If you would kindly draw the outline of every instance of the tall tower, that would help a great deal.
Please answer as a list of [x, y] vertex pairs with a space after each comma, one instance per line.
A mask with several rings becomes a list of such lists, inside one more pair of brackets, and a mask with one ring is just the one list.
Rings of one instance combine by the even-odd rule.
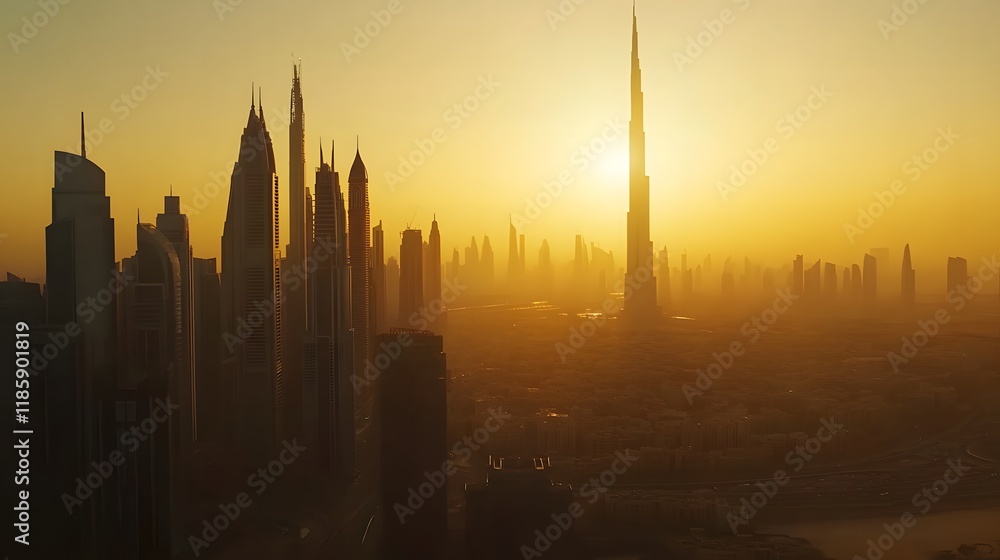
[[301, 88], [301, 65], [293, 66], [293, 78], [291, 92], [289, 130], [289, 178], [288, 182], [289, 204], [289, 235], [281, 278], [295, 278], [284, 289], [285, 306], [281, 328], [282, 355], [286, 403], [284, 424], [288, 437], [298, 434], [301, 428], [302, 392], [302, 348], [308, 323], [309, 270], [306, 266], [306, 258], [308, 254], [305, 173], [305, 142], [303, 98]]
[[348, 181], [349, 211], [349, 263], [351, 275], [351, 322], [354, 333], [354, 348], [353, 352], [354, 372], [359, 378], [363, 378], [367, 360], [370, 356], [370, 325], [371, 313], [370, 300], [371, 280], [370, 251], [371, 247], [370, 238], [371, 233], [368, 185], [368, 174], [358, 149], [350, 171]]
[[901, 271], [902, 276], [901, 283], [901, 290], [903, 303], [907, 305], [912, 305], [915, 301], [915, 271], [912, 266], [909, 244], [907, 244], [904, 249], [903, 259]]
[[370, 293], [372, 310], [370, 329], [370, 341], [386, 329], [385, 318], [385, 276], [384, 231], [381, 219], [376, 227], [372, 228], [371, 275], [372, 288]]
[[187, 215], [180, 213], [180, 197], [171, 195], [164, 198], [164, 212], [156, 216], [156, 230], [166, 238], [174, 249], [179, 262], [180, 274], [181, 325], [178, 334], [182, 339], [174, 375], [178, 376], [180, 390], [179, 403], [182, 407], [178, 425], [181, 432], [179, 455], [182, 466], [189, 464], [197, 432], [196, 370], [195, 365], [196, 347], [193, 310], [194, 290], [194, 269]]
[[512, 222], [509, 223], [509, 235], [507, 281], [508, 289], [518, 289], [522, 286], [518, 285], [521, 280], [520, 269], [520, 264], [521, 260], [519, 251], [517, 231]]
[[233, 435], [252, 466], [271, 461], [282, 437], [283, 397], [281, 347], [281, 315], [280, 254], [278, 232], [278, 183], [271, 140], [263, 119], [263, 111], [258, 115], [252, 106], [241, 139], [238, 160], [233, 171], [227, 213], [222, 239], [222, 261], [223, 373], [230, 385], [229, 392], [234, 398]]
[[440, 299], [442, 294], [441, 263], [441, 246], [440, 233], [436, 216], [433, 217], [428, 243], [429, 258], [423, 263], [427, 280], [424, 287], [425, 294], [424, 299], [425, 304], [429, 305], [434, 301]]
[[631, 88], [631, 117], [629, 126], [630, 158], [629, 209], [627, 216], [627, 263], [625, 284], [633, 288], [632, 297], [624, 306], [625, 314], [634, 319], [649, 319], [658, 314], [656, 298], [656, 280], [654, 275], [652, 247], [650, 232], [649, 178], [646, 174], [643, 97], [638, 49], [637, 21], [633, 5]]
[[[51, 469], [46, 487], [53, 488], [52, 504], [59, 503], [59, 488], [75, 488], [76, 478], [92, 469], [91, 461], [102, 461], [118, 438], [114, 428], [114, 399], [117, 388], [118, 354], [117, 290], [108, 288], [120, 286], [124, 279], [118, 275], [115, 259], [114, 222], [110, 212], [110, 197], [106, 195], [104, 171], [86, 157], [81, 113], [81, 156], [56, 150], [54, 157], [54, 185], [52, 189], [52, 223], [45, 228], [45, 246], [47, 321], [50, 325], [67, 326], [72, 324], [79, 333], [44, 367], [44, 390], [47, 461]], [[51, 544], [62, 552], [72, 550], [85, 557], [108, 557], [112, 548], [109, 535], [118, 514], [109, 508], [117, 502], [109, 485], [95, 490], [95, 495], [68, 516], [53, 511], [51, 533], [59, 541]]]
[[402, 232], [402, 240], [400, 248], [399, 312], [400, 321], [407, 325], [418, 325], [421, 310], [424, 306], [423, 269], [422, 255], [423, 247], [421, 230], [408, 229]]

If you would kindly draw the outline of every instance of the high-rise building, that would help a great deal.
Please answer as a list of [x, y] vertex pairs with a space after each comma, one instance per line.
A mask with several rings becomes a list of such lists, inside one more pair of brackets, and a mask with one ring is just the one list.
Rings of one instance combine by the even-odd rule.
[[892, 253], [890, 248], [873, 248], [868, 252], [876, 259], [876, 282], [883, 294], [888, 294], [890, 290], [894, 290], [896, 286], [901, 286], [900, 278], [896, 276], [897, 268], [890, 266], [892, 260]]
[[445, 557], [444, 548], [447, 537], [447, 485], [435, 490], [419, 509], [407, 511], [412, 491], [428, 481], [425, 473], [439, 471], [448, 458], [446, 414], [447, 386], [446, 356], [443, 351], [443, 337], [426, 331], [405, 329], [392, 331], [379, 337], [379, 343], [387, 345], [402, 345], [402, 351], [381, 374], [379, 415], [381, 428], [381, 471], [380, 482], [383, 529], [382, 558], [386, 560], [438, 560]]
[[510, 290], [517, 290], [522, 288], [523, 272], [521, 268], [522, 257], [519, 251], [517, 231], [511, 220], [509, 224], [508, 266], [507, 269], [507, 283]]
[[406, 319], [399, 316], [400, 271], [398, 260], [394, 257], [387, 258], [386, 273], [386, 300], [387, 328], [394, 327], [407, 326]]
[[465, 262], [462, 268], [462, 275], [466, 283], [472, 286], [472, 290], [478, 294], [482, 291], [480, 283], [482, 277], [480, 265], [480, 259], [478, 247], [474, 235], [471, 240], [471, 245], [465, 249]]
[[824, 283], [823, 287], [824, 299], [828, 302], [832, 303], [837, 301], [838, 295], [838, 268], [836, 264], [826, 262], [824, 272]]
[[338, 173], [325, 161], [320, 147], [320, 163], [315, 176], [315, 230], [314, 246], [327, 257], [319, 260], [311, 284], [311, 313], [304, 354], [303, 391], [303, 432], [308, 446], [314, 449], [315, 467], [324, 472], [332, 473], [343, 481], [353, 477], [355, 465], [354, 391], [351, 379], [354, 374], [355, 361], [353, 355], [356, 331], [352, 329], [351, 295], [350, 284], [352, 271], [348, 265], [347, 213]]
[[484, 236], [483, 241], [480, 259], [480, 275], [482, 291], [488, 294], [492, 294], [494, 286], [495, 276], [495, 269], [494, 254], [488, 236]]
[[721, 284], [721, 294], [724, 299], [731, 300], [735, 298], [736, 292], [734, 269], [731, 257], [728, 257], [724, 262]]
[[915, 271], [912, 266], [909, 243], [904, 248], [903, 260], [901, 270], [901, 291], [903, 304], [910, 305], [915, 304]]
[[[78, 334], [68, 338], [66, 346], [43, 368], [47, 458], [49, 487], [56, 495], [47, 504], [60, 507], [59, 494], [76, 486], [77, 477], [92, 470], [91, 462], [105, 460], [104, 450], [113, 445], [118, 366], [118, 334], [117, 301], [121, 286], [129, 281], [118, 273], [115, 258], [114, 225], [110, 210], [110, 197], [106, 196], [104, 171], [86, 157], [83, 118], [81, 113], [81, 155], [56, 151], [54, 157], [55, 179], [52, 191], [52, 221], [45, 231], [47, 321], [66, 337], [65, 325], [71, 325]], [[48, 528], [54, 539], [46, 544], [65, 555], [68, 550], [76, 557], [110, 557], [113, 546], [110, 527], [116, 526], [117, 512], [112, 509], [117, 502], [112, 485], [95, 489], [93, 497], [74, 509], [73, 516], [54, 516]], [[86, 320], [81, 320], [78, 309], [86, 309]]]
[[[349, 245], [349, 263], [351, 274], [351, 322], [354, 333], [353, 350], [354, 374], [363, 378], [367, 362], [370, 358], [371, 341], [370, 337], [371, 305], [371, 286], [370, 237], [371, 233], [368, 182], [368, 174], [358, 149], [348, 177], [349, 217], [348, 241]], [[368, 399], [363, 391], [362, 398]]]
[[[467, 483], [465, 487], [466, 548], [469, 559], [511, 559], [524, 557], [523, 546], [531, 546], [538, 538], [535, 532], [553, 523], [553, 517], [567, 514], [573, 499], [572, 486], [553, 483], [550, 477], [551, 464], [548, 458], [491, 457], [485, 482]], [[580, 557], [575, 533], [571, 525], [544, 553], [545, 558], [570, 560]]]
[[196, 337], [195, 373], [197, 428], [197, 441], [222, 441], [226, 419], [230, 414], [228, 407], [233, 403], [227, 402], [225, 388], [233, 386], [231, 382], [223, 379], [220, 371], [222, 341], [221, 320], [221, 287], [216, 258], [204, 259], [194, 258], [193, 263], [193, 296], [192, 315]]
[[264, 121], [262, 107], [259, 115], [252, 104], [240, 144], [239, 156], [232, 175], [227, 214], [222, 237], [222, 271], [223, 370], [226, 377], [233, 380], [233, 386], [226, 389], [234, 395], [233, 435], [250, 465], [265, 464], [273, 459], [274, 451], [283, 437], [284, 395], [281, 347], [281, 308], [280, 257], [278, 230], [278, 183], [272, 144]]
[[661, 308], [665, 310], [669, 310], [671, 305], [671, 291], [669, 258], [666, 246], [660, 252], [659, 256], [658, 285], [658, 301]]
[[370, 334], [370, 340], [374, 340], [375, 336], [385, 330], [385, 263], [384, 232], [381, 219], [376, 227], [372, 228], [371, 271], [371, 280], [372, 284], [371, 295], [372, 316]]
[[[119, 558], [145, 558], [169, 560], [186, 547], [185, 536], [184, 503], [186, 499], [184, 469], [188, 467], [182, 452], [186, 447], [191, 456], [190, 410], [194, 404], [189, 393], [190, 381], [180, 374], [188, 368], [182, 359], [185, 348], [183, 323], [182, 268], [173, 244], [153, 225], [139, 223], [136, 227], [136, 255], [122, 262], [123, 273], [135, 278], [123, 292], [119, 308], [123, 351], [115, 409], [116, 449], [124, 459], [115, 482], [118, 496], [119, 524], [115, 540]], [[146, 418], [158, 418], [166, 412], [166, 417], [140, 446], [133, 448], [126, 434]], [[181, 406], [177, 411], [170, 411], [171, 402]]]
[[791, 289], [792, 295], [802, 295], [804, 284], [803, 274], [804, 276], [803, 255], [797, 255], [793, 262]]
[[966, 258], [956, 257], [949, 257], [947, 263], [947, 280], [946, 293], [950, 293], [957, 290], [961, 287], [965, 287], [969, 279], [968, 270], [968, 264]]
[[181, 464], [189, 465], [197, 433], [197, 377], [195, 359], [197, 348], [192, 307], [194, 284], [193, 258], [187, 216], [180, 212], [180, 197], [171, 195], [164, 198], [164, 212], [156, 216], [156, 230], [170, 242], [178, 258], [180, 269], [181, 326], [178, 334], [181, 338], [181, 347], [175, 375], [179, 376], [180, 389], [179, 400], [180, 410], [178, 428], [183, 434], [179, 451]]
[[877, 300], [878, 289], [877, 286], [877, 258], [870, 254], [865, 254], [863, 264], [863, 269], [862, 273], [863, 279], [863, 287], [864, 301], [869, 305], [874, 304]]
[[851, 269], [852, 271], [851, 290], [852, 298], [858, 301], [862, 300], [864, 296], [864, 283], [861, 266], [854, 264]]
[[554, 271], [551, 259], [550, 249], [547, 240], [543, 239], [539, 252], [538, 263], [538, 275], [541, 292], [544, 297], [552, 297], [554, 294]]
[[308, 321], [309, 268], [307, 264], [309, 245], [307, 240], [308, 218], [305, 179], [305, 143], [304, 110], [301, 83], [301, 64], [293, 65], [293, 76], [290, 97], [288, 196], [289, 206], [289, 235], [280, 276], [287, 284], [281, 287], [284, 301], [281, 318], [282, 372], [283, 397], [285, 402], [283, 424], [286, 432], [285, 436], [292, 437], [300, 433], [302, 420], [302, 354]]
[[399, 315], [404, 325], [414, 325], [419, 317], [424, 306], [423, 269], [422, 251], [423, 253], [422, 231], [414, 229], [407, 229], [402, 232], [400, 250], [399, 309]]
[[435, 215], [432, 221], [431, 229], [428, 240], [428, 257], [423, 262], [425, 278], [424, 287], [424, 301], [426, 305], [436, 300], [440, 300], [442, 295], [442, 282], [441, 273], [442, 269], [441, 260], [441, 244], [440, 233]]
[[803, 299], [811, 301], [816, 301], [820, 299], [821, 295], [821, 279], [822, 265], [819, 259], [809, 269], [804, 272], [803, 277]]
[[[630, 170], [629, 193], [629, 209], [627, 215], [627, 258], [625, 283], [633, 288], [632, 297], [625, 303], [624, 314], [635, 319], [648, 319], [658, 314], [656, 298], [656, 282], [653, 259], [649, 220], [650, 210], [649, 178], [646, 174], [646, 151], [644, 127], [644, 104], [638, 46], [637, 17], [633, 6], [632, 50], [631, 65], [631, 115], [629, 127]], [[640, 272], [645, 267], [648, 271]]]

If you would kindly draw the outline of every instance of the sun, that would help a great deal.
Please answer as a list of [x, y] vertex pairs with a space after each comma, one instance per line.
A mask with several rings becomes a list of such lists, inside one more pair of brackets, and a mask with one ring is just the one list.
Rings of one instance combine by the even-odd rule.
[[597, 158], [594, 164], [594, 172], [603, 179], [615, 179], [628, 182], [630, 160], [628, 146], [623, 144], [621, 145], [614, 144], [609, 146], [607, 150]]

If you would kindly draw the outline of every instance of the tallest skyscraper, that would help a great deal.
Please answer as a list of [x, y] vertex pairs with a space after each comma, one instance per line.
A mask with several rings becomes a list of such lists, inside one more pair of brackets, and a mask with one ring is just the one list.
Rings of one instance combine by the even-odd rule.
[[290, 438], [301, 430], [302, 389], [302, 350], [305, 340], [309, 309], [307, 302], [309, 284], [313, 281], [306, 266], [307, 241], [312, 235], [308, 232], [306, 203], [304, 113], [301, 83], [301, 66], [297, 65], [293, 67], [293, 77], [290, 102], [289, 145], [289, 239], [283, 264], [281, 279], [295, 278], [285, 289], [285, 310], [281, 327], [282, 343], [282, 355], [285, 389], [286, 407], [285, 427]]
[[650, 234], [649, 178], [646, 174], [645, 157], [645, 135], [643, 127], [643, 94], [641, 84], [641, 71], [639, 63], [637, 21], [633, 5], [631, 88], [631, 115], [629, 127], [630, 155], [629, 208], [627, 216], [627, 258], [625, 283], [631, 290], [624, 309], [626, 316], [633, 318], [649, 318], [657, 315], [656, 290], [656, 281], [653, 275], [653, 251]]

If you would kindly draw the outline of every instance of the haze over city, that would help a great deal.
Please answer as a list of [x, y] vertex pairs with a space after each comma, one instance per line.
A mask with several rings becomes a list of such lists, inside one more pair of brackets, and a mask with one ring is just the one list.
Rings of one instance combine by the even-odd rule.
[[1000, 251], [997, 228], [1000, 58], [996, 2], [688, 0], [674, 3], [510, 0], [504, 3], [385, 0], [345, 3], [214, 0], [178, 5], [21, 0], [4, 5], [7, 130], [0, 147], [9, 156], [0, 233], [0, 331], [3, 404], [11, 415], [4, 553], [17, 560], [320, 560], [682, 560], [766, 558], [805, 560], [972, 560], [1000, 556]]

